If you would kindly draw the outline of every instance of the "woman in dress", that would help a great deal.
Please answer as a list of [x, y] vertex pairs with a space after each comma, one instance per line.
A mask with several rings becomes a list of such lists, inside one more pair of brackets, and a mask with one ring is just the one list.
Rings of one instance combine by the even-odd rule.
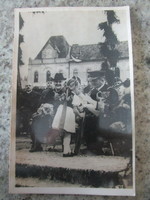
[[64, 102], [62, 102], [57, 109], [52, 125], [52, 128], [55, 130], [59, 131], [60, 135], [62, 135], [63, 139], [63, 157], [71, 157], [75, 154], [72, 153], [70, 144], [71, 142], [71, 136], [73, 133], [74, 135], [76, 131], [75, 124], [75, 115], [72, 102], [76, 91], [79, 83], [75, 79], [71, 78], [67, 83], [66, 88], [66, 92]]

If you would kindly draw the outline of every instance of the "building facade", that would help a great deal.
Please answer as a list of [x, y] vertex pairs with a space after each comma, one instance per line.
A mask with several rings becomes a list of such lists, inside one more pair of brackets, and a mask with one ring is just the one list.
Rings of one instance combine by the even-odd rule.
[[[47, 42], [41, 50], [34, 60], [29, 59], [28, 71], [28, 83], [33, 87], [46, 87], [48, 81], [55, 76], [56, 73], [63, 73], [63, 76], [67, 79], [73, 77], [75, 72], [81, 80], [82, 86], [87, 84], [87, 71], [99, 70], [101, 69], [101, 65], [104, 59], [100, 52], [100, 48], [99, 44], [84, 45], [80, 45], [76, 44], [71, 46], [67, 43], [66, 39], [62, 36], [52, 36]], [[123, 42], [118, 45], [118, 49], [121, 53], [119, 61], [117, 64], [120, 71], [120, 77], [123, 81], [130, 77], [129, 70], [128, 46], [127, 42]]]

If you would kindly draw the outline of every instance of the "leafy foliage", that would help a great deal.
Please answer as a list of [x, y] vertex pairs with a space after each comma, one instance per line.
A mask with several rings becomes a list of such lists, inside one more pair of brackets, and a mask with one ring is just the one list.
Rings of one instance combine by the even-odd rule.
[[20, 46], [21, 43], [24, 42], [24, 38], [23, 35], [19, 34], [19, 44], [18, 57], [18, 65], [23, 65], [24, 64], [22, 60], [22, 50]]
[[106, 11], [108, 24], [110, 25], [114, 23], [120, 23], [120, 21], [117, 17], [114, 11], [112, 10], [108, 10]]
[[19, 14], [19, 30], [21, 30], [24, 24], [24, 21], [20, 13]]
[[109, 26], [107, 22], [103, 22], [105, 23], [100, 23], [98, 26], [99, 29], [104, 30], [104, 32], [103, 36], [106, 38], [105, 41], [106, 42], [112, 47], [110, 48], [114, 48], [115, 45], [118, 44], [118, 40], [117, 37], [113, 31], [111, 26]]
[[[22, 50], [20, 46], [21, 43], [24, 42], [24, 38], [23, 35], [19, 34], [19, 40], [18, 49], [19, 47], [18, 52], [18, 68], [19, 66], [19, 65], [23, 65], [24, 64], [22, 60]], [[21, 30], [24, 25], [24, 21], [20, 13], [19, 14], [19, 30]]]
[[[21, 43], [25, 41], [24, 40], [23, 35], [19, 34], [18, 49], [18, 74], [17, 83], [18, 89], [21, 89], [21, 82], [20, 71], [19, 66], [24, 64], [22, 60], [22, 50], [20, 46]], [[24, 21], [20, 13], [19, 14], [19, 32], [21, 30], [24, 25]]]
[[[106, 79], [109, 85], [113, 85], [114, 83], [116, 74], [115, 74], [117, 67], [117, 63], [119, 59], [120, 53], [116, 48], [116, 46], [119, 42], [117, 37], [112, 28], [112, 24], [115, 23], [119, 23], [120, 21], [113, 10], [110, 10], [105, 12], [106, 16], [107, 14], [107, 21], [99, 24], [97, 28], [104, 31], [103, 36], [105, 37], [105, 41], [103, 43], [99, 43], [100, 47], [100, 51], [103, 56], [105, 57], [105, 61], [103, 62], [101, 67], [106, 73]], [[115, 70], [110, 69], [112, 68], [115, 68]]]

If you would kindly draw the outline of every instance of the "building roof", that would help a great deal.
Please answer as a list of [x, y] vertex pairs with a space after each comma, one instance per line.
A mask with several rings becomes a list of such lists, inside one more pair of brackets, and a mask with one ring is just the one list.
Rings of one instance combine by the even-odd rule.
[[[103, 56], [100, 51], [100, 48], [102, 44], [95, 44], [83, 45], [73, 44], [71, 47], [70, 56], [71, 58], [78, 59], [78, 61], [87, 61], [102, 60], [103, 58]], [[47, 46], [49, 43], [52, 47], [52, 48], [56, 50], [58, 54], [58, 58], [66, 58], [69, 53], [69, 49], [70, 49], [69, 45], [64, 37], [65, 36], [60, 35], [58, 36], [51, 36], [38, 54], [35, 59], [42, 59], [42, 53], [43, 51]], [[119, 49], [120, 54], [120, 58], [126, 58], [129, 56], [128, 53], [128, 45], [127, 41], [123, 41], [125, 42], [120, 42], [116, 47], [118, 51]]]
[[100, 51], [99, 46], [98, 44], [85, 45], [81, 45], [76, 44], [72, 45], [71, 50], [71, 56], [73, 56], [75, 58], [83, 61], [98, 60], [102, 58], [102, 55], [100, 55]]
[[43, 51], [47, 46], [49, 44], [56, 50], [58, 54], [58, 58], [66, 58], [69, 52], [69, 45], [64, 37], [65, 36], [59, 35], [61, 36], [54, 36], [50, 37], [46, 43], [38, 54], [35, 59], [42, 59], [42, 53]]
[[[82, 45], [74, 44], [73, 46], [72, 44], [71, 51], [71, 58], [72, 56], [76, 59], [78, 59], [84, 61], [90, 61], [99, 60], [103, 59], [103, 55], [100, 52], [100, 46], [101, 44]], [[117, 50], [119, 50], [120, 54], [120, 58], [127, 58], [129, 56], [128, 53], [128, 43], [126, 42], [120, 42], [117, 46]]]

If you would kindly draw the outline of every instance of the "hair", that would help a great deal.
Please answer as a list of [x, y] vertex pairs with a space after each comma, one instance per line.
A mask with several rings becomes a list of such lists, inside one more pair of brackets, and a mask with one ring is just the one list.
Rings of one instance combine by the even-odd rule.
[[72, 78], [68, 80], [67, 85], [68, 86], [72, 83], [74, 82], [75, 86], [78, 86], [79, 83], [77, 79], [73, 78]]

